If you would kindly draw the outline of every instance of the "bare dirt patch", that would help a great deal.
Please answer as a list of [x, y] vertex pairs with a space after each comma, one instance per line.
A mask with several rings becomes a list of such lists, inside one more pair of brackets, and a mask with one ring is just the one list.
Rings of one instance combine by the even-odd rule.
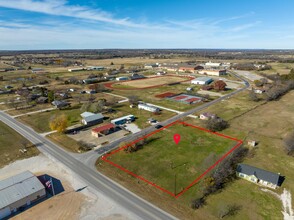
[[[117, 219], [121, 220], [132, 219], [138, 219], [114, 202], [103, 195], [95, 191], [69, 169], [53, 159], [52, 160], [41, 154], [42, 155], [26, 159], [17, 161], [6, 166], [0, 170], [0, 180], [17, 174], [26, 170], [30, 171], [37, 175], [46, 174], [53, 176], [55, 178], [60, 180], [65, 190], [65, 191], [58, 195], [42, 202], [26, 210], [12, 219], [86, 219], [84, 220], [93, 219]], [[75, 192], [76, 190], [81, 188], [85, 188], [79, 192]]]

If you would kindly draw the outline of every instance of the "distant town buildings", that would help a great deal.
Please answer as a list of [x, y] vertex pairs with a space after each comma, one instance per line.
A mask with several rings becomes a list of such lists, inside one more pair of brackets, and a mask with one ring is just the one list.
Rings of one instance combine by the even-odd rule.
[[204, 69], [206, 70], [201, 70], [197, 72], [200, 74], [206, 75], [217, 76], [225, 75], [227, 74], [226, 70], [218, 70], [208, 69]]
[[144, 67], [146, 69], [151, 69], [159, 67], [159, 63], [155, 63], [153, 64], [145, 64]]

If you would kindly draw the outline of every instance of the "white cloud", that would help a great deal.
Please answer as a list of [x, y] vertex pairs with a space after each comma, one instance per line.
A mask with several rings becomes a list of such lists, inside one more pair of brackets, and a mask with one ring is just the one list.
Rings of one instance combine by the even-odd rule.
[[92, 20], [114, 24], [119, 25], [135, 27], [140, 25], [130, 22], [128, 18], [118, 19], [113, 17], [110, 13], [97, 9], [92, 9], [87, 7], [79, 6], [72, 6], [68, 5], [66, 0], [47, 0], [43, 1], [31, 0], [0, 0], [0, 7], [4, 7], [9, 8], [34, 12], [60, 16], [65, 16], [78, 18]]
[[[224, 22], [241, 19], [253, 14], [251, 13], [234, 17], [230, 17], [217, 20], [204, 18], [184, 21], [172, 20], [167, 20], [154, 24], [146, 22], [142, 23], [135, 22], [127, 18], [117, 18], [113, 15], [104, 11], [83, 6], [74, 6], [68, 5], [66, 0], [0, 0], [0, 7], [4, 7], [52, 15], [56, 15], [56, 17], [49, 16], [45, 19], [36, 21], [32, 18], [25, 21], [18, 21], [14, 20], [0, 21], [0, 49], [74, 49], [115, 48], [247, 48], [267, 48], [266, 42], [261, 40], [264, 34], [260, 33], [253, 36], [249, 29], [254, 27], [261, 23], [260, 21], [237, 26], [227, 25], [220, 25]], [[58, 16], [65, 16], [79, 19], [62, 19]], [[80, 20], [77, 24], [73, 24], [76, 20]], [[274, 44], [269, 46], [277, 48]], [[291, 35], [294, 31], [287, 34]]]

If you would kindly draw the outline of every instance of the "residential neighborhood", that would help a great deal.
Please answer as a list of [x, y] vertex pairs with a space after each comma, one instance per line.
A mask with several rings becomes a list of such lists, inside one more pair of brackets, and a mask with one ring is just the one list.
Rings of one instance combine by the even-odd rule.
[[248, 0], [232, 2], [220, 1], [130, 1], [16, 0], [0, 0], [0, 194], [0, 219], [125, 220], [208, 220], [229, 219], [252, 220], [271, 219], [294, 220], [293, 196], [294, 192], [294, 68], [293, 13], [294, 3], [270, 0], [266, 2]]

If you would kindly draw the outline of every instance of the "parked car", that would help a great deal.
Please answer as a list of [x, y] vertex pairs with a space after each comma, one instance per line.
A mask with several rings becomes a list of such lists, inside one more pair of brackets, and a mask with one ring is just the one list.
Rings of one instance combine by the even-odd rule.
[[163, 127], [161, 124], [159, 124], [154, 127], [157, 129], [159, 129]]

